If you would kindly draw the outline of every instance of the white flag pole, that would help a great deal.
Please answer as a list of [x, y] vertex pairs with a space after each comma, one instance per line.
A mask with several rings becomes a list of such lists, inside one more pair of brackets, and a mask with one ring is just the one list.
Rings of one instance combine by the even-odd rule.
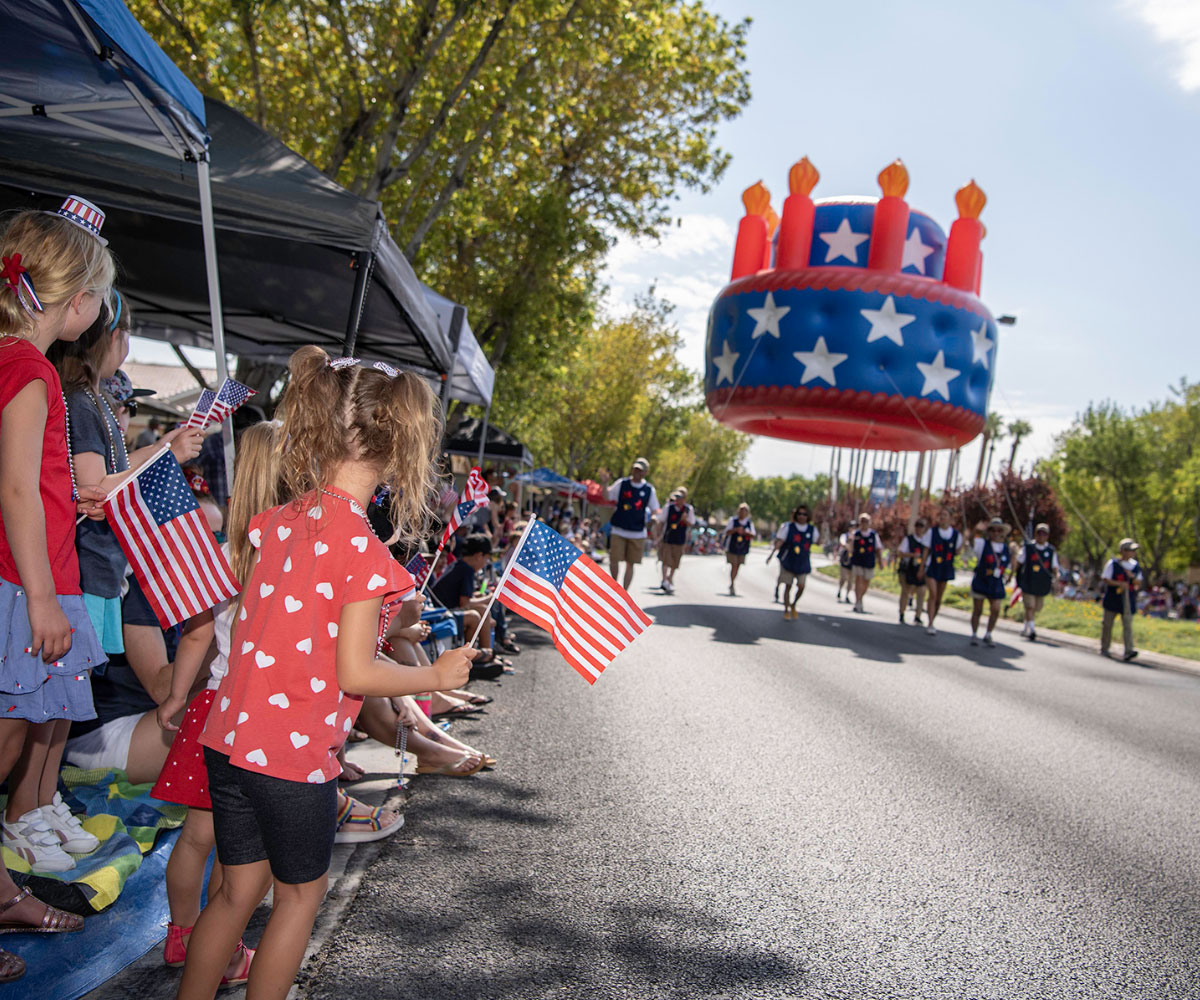
[[[106, 504], [122, 489], [132, 480], [136, 478], [170, 450], [170, 445], [166, 444], [148, 459], [126, 475], [108, 492], [102, 503]], [[77, 518], [77, 525], [87, 518], [85, 513]]]
[[531, 514], [530, 519], [519, 541], [492, 594], [488, 604], [481, 617], [478, 625], [469, 643], [468, 648], [474, 646], [485, 623], [490, 615], [491, 609], [508, 578], [533, 527], [538, 518], [536, 514]]

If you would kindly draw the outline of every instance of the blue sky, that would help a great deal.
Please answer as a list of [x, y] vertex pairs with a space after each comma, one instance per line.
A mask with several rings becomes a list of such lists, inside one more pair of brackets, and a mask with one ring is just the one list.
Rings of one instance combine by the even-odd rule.
[[[610, 303], [619, 309], [653, 277], [659, 294], [676, 304], [686, 364], [700, 370], [707, 307], [728, 278], [742, 189], [762, 178], [780, 209], [789, 165], [808, 154], [822, 174], [813, 196], [877, 194], [876, 174], [899, 155], [912, 175], [907, 201], [950, 228], [954, 190], [973, 177], [988, 194], [982, 297], [994, 314], [1016, 314], [1017, 326], [1001, 328], [992, 410], [1035, 426], [1017, 461], [1048, 453], [1053, 440], [1090, 401], [1108, 398], [1132, 408], [1163, 398], [1180, 377], [1200, 378], [1193, 308], [1200, 248], [1200, 0], [1029, 3], [938, 2], [827, 4], [797, 2], [710, 0], [708, 5], [730, 19], [751, 16], [749, 64], [753, 97], [741, 116], [721, 129], [719, 141], [734, 157], [722, 183], [707, 195], [688, 193], [678, 203], [679, 224], [658, 246], [620, 242], [609, 260]], [[747, 468], [757, 475], [829, 470], [830, 449], [759, 437], [751, 449]], [[976, 445], [966, 448], [961, 468], [974, 472]]]

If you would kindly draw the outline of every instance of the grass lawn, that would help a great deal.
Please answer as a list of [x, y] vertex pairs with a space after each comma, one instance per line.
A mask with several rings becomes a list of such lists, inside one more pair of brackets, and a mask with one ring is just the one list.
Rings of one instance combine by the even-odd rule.
[[[1140, 649], [1159, 652], [1200, 661], [1200, 624], [1195, 621], [1166, 620], [1137, 615], [1134, 621], [1135, 645]], [[1038, 619], [1039, 626], [1099, 640], [1102, 622], [1102, 609], [1099, 603], [1082, 602], [1049, 598]], [[953, 583], [947, 588], [943, 606], [971, 611], [972, 603], [967, 586]], [[895, 571], [879, 570], [871, 582], [871, 588], [899, 595], [900, 589]], [[1010, 621], [1024, 622], [1023, 604], [1019, 603], [1007, 612]], [[1121, 627], [1118, 621], [1114, 626], [1114, 649], [1119, 653], [1121, 649]], [[818, 571], [837, 580], [839, 571], [838, 566], [823, 566]]]

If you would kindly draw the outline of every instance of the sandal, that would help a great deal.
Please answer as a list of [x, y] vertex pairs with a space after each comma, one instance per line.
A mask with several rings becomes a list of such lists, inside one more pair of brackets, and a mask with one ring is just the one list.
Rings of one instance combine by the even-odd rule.
[[163, 954], [164, 964], [171, 968], [180, 968], [184, 966], [186, 959], [186, 944], [183, 937], [192, 933], [193, 927], [185, 927], [169, 922], [167, 926], [168, 931], [164, 946]]
[[238, 946], [234, 953], [235, 958], [239, 951], [242, 955], [242, 963], [237, 974], [233, 977], [222, 976], [220, 987], [228, 987], [245, 985], [248, 981], [250, 968], [256, 949], [246, 948], [243, 941], [239, 940]]
[[19, 979], [25, 974], [26, 968], [25, 962], [18, 956], [9, 952], [0, 950], [0, 984], [12, 982]]
[[404, 824], [404, 815], [398, 815], [395, 821], [385, 825], [382, 820], [383, 807], [372, 808], [366, 815], [353, 815], [354, 806], [368, 808], [365, 804], [347, 795], [342, 806], [338, 811], [335, 843], [364, 843], [382, 839], [398, 831]]
[[438, 719], [446, 717], [454, 717], [475, 715], [482, 712], [483, 708], [471, 704], [461, 703], [441, 712], [436, 712], [431, 715], [431, 719]]
[[521, 651], [520, 647], [510, 637], [505, 637], [505, 639], [498, 642], [499, 647], [505, 652], [512, 654], [519, 654]]
[[[0, 922], [0, 934], [17, 933], [60, 933], [82, 931], [84, 924], [83, 918], [44, 903], [45, 909], [40, 925], [36, 926], [25, 922], [16, 922], [6, 921]], [[29, 898], [34, 898], [32, 893], [27, 886], [16, 896], [0, 905], [0, 915]]]

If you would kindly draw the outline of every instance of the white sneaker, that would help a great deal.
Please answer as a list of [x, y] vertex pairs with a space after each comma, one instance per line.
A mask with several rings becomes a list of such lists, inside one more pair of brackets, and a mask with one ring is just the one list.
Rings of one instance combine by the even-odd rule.
[[928, 626], [925, 630], [926, 634], [934, 637], [937, 633], [936, 628], [932, 626]]
[[854, 612], [859, 613], [865, 613], [861, 602], [855, 603], [853, 608]]
[[28, 863], [34, 873], [67, 872], [75, 867], [75, 862], [62, 848], [58, 837], [45, 822], [39, 808], [28, 812], [15, 821], [0, 823], [0, 834], [4, 845]]
[[63, 800], [60, 793], [56, 792], [50, 805], [41, 807], [42, 818], [59, 840], [63, 850], [73, 854], [86, 854], [95, 851], [100, 845], [99, 839], [84, 829], [79, 818], [73, 814]]

